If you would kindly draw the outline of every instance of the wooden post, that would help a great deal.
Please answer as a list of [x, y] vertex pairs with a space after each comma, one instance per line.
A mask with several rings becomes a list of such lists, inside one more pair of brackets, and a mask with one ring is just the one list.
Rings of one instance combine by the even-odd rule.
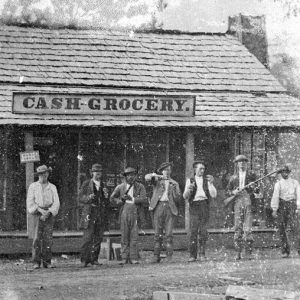
[[[193, 175], [193, 171], [194, 153], [194, 133], [190, 132], [187, 132], [186, 139], [186, 143], [185, 147], [186, 153], [186, 166], [185, 175], [187, 179]], [[190, 222], [189, 205], [188, 201], [186, 201], [185, 206], [185, 228], [188, 234], [189, 234], [190, 230]]]
[[[34, 163], [32, 162], [28, 163], [26, 163], [26, 191], [28, 191], [28, 188], [30, 184], [34, 181]], [[29, 214], [27, 210], [27, 234], [29, 238], [33, 238], [34, 221], [34, 217], [30, 214]], [[25, 135], [25, 151], [32, 151], [33, 149], [33, 133], [31, 132], [26, 132]], [[26, 211], [27, 209], [27, 203], [26, 205]]]

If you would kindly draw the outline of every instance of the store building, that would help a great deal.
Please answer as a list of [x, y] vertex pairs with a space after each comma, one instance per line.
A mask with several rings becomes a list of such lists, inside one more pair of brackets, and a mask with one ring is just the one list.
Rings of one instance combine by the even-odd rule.
[[[136, 32], [55, 30], [12, 27], [0, 27], [0, 136], [0, 231], [30, 231], [30, 216], [26, 216], [26, 188], [34, 179], [34, 170], [40, 164], [46, 164], [54, 168], [50, 180], [57, 185], [61, 202], [61, 209], [55, 224], [57, 230], [71, 231], [78, 230], [78, 218], [80, 211], [77, 205], [77, 193], [81, 183], [88, 175], [92, 163], [97, 162], [104, 164], [106, 186], [112, 190], [121, 179], [120, 174], [126, 165], [138, 166], [141, 181], [147, 172], [152, 172], [164, 161], [174, 161], [173, 177], [184, 187], [186, 176], [192, 175], [192, 160], [202, 158], [207, 161], [209, 173], [215, 176], [219, 196], [212, 204], [211, 228], [223, 227], [226, 222], [226, 213], [223, 206], [224, 190], [229, 173], [233, 173], [233, 159], [236, 154], [243, 153], [249, 157], [253, 169], [260, 175], [272, 170], [279, 164], [288, 160], [299, 166], [299, 135], [297, 129], [300, 124], [300, 101], [288, 95], [266, 68], [231, 34], [194, 34], [175, 32]], [[258, 206], [259, 221], [263, 220], [268, 199], [262, 199]], [[184, 228], [187, 217], [184, 204], [181, 211], [182, 218], [178, 218], [177, 227]], [[118, 229], [117, 211], [111, 211], [111, 229]], [[151, 221], [146, 208], [141, 225], [150, 229]], [[38, 150], [39, 161], [33, 162], [24, 153], [36, 154]], [[300, 179], [300, 168], [294, 175]], [[152, 188], [146, 187], [150, 197]], [[26, 161], [22, 163], [19, 155]]]

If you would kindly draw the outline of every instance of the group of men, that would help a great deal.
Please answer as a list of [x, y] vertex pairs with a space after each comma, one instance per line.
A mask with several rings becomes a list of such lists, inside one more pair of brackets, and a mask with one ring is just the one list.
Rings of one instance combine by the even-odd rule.
[[[79, 195], [79, 203], [82, 207], [81, 214], [80, 226], [83, 231], [83, 238], [81, 250], [81, 258], [82, 266], [99, 265], [98, 258], [104, 231], [108, 229], [108, 211], [112, 205], [120, 207], [120, 219], [122, 254], [123, 263], [138, 264], [140, 259], [138, 245], [138, 215], [143, 206], [149, 204], [149, 209], [152, 215], [154, 231], [154, 251], [153, 262], [157, 263], [161, 262], [161, 251], [163, 247], [163, 240], [165, 235], [166, 260], [171, 262], [173, 253], [173, 229], [179, 206], [187, 201], [189, 205], [190, 223], [189, 249], [190, 255], [188, 262], [195, 262], [199, 253], [199, 260], [205, 260], [210, 205], [210, 201], [218, 195], [214, 183], [213, 176], [206, 174], [206, 167], [204, 161], [194, 161], [193, 166], [193, 176], [187, 179], [183, 195], [180, 190], [179, 185], [171, 176], [173, 163], [167, 162], [162, 163], [156, 172], [145, 175], [145, 181], [153, 186], [152, 198], [148, 204], [144, 185], [137, 181], [137, 170], [131, 167], [127, 167], [122, 174], [124, 178], [124, 182], [117, 186], [110, 196], [103, 182], [103, 169], [101, 164], [94, 164], [91, 169], [91, 178], [83, 182]], [[44, 165], [37, 168], [37, 173], [39, 180], [31, 184], [28, 191], [27, 202], [28, 212], [34, 216], [35, 222], [35, 227], [33, 243], [33, 256], [34, 268], [38, 269], [42, 265], [46, 267], [51, 267], [51, 249], [54, 218], [59, 209], [59, 200], [56, 187], [48, 181], [50, 169]], [[234, 202], [234, 242], [238, 260], [242, 258], [242, 250], [245, 249], [245, 258], [251, 258], [253, 243], [253, 237], [251, 231], [253, 218], [252, 209], [252, 203], [254, 195], [258, 188], [256, 175], [248, 169], [248, 159], [243, 155], [238, 155], [235, 159], [236, 171], [229, 181], [227, 188], [227, 192]], [[277, 172], [281, 173], [281, 178], [275, 185], [271, 205], [274, 217], [277, 217], [283, 257], [289, 257], [291, 249], [287, 233], [288, 224], [291, 223], [293, 228], [299, 229], [296, 225], [297, 216], [300, 212], [300, 187], [298, 181], [290, 177], [291, 170], [289, 166], [285, 166]], [[300, 256], [300, 244], [299, 231], [297, 231], [298, 252]]]

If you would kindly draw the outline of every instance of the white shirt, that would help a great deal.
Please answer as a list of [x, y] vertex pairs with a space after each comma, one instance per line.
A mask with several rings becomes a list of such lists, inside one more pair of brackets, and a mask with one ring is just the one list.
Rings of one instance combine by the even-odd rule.
[[158, 201], [169, 201], [168, 196], [169, 184], [169, 180], [164, 180], [165, 188], [164, 192], [160, 200]]
[[246, 171], [239, 171], [239, 187], [240, 189], [244, 188], [245, 184], [246, 175]]
[[59, 199], [57, 191], [56, 186], [49, 182], [43, 189], [42, 184], [38, 181], [37, 181], [30, 184], [27, 195], [27, 205], [28, 211], [30, 214], [34, 214], [37, 210], [39, 208], [48, 208], [50, 212], [51, 212], [53, 216], [57, 215], [60, 205]]
[[[203, 176], [199, 177], [200, 176], [195, 176], [195, 180], [197, 185], [197, 189], [194, 200], [192, 201], [199, 201], [206, 200], [207, 198], [203, 188]], [[208, 189], [211, 197], [214, 198], [217, 196], [217, 192], [215, 187], [214, 187], [213, 183], [208, 182]], [[188, 188], [190, 184], [190, 179], [187, 179], [184, 194], [183, 192], [183, 196], [186, 200], [187, 198], [187, 196]]]
[[97, 181], [93, 179], [93, 181], [97, 190], [98, 192], [100, 188], [100, 181]]
[[[126, 200], [126, 203], [133, 204], [134, 204], [133, 189], [134, 188], [132, 185], [131, 187], [127, 194], [129, 196], [133, 199], [131, 200]], [[128, 190], [130, 186], [130, 184], [126, 184], [126, 190]]]
[[285, 179], [281, 179], [275, 183], [273, 195], [271, 202], [271, 206], [273, 210], [277, 210], [279, 206], [279, 199], [286, 201], [296, 200], [297, 205], [297, 209], [300, 209], [300, 186], [297, 180], [293, 179], [289, 177], [289, 178]]

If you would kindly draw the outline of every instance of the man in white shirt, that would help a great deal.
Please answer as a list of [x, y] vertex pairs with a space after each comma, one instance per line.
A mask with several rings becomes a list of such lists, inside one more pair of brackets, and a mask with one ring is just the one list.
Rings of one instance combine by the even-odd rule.
[[237, 171], [230, 179], [227, 187], [227, 191], [229, 196], [235, 195], [234, 210], [234, 231], [235, 229], [234, 239], [235, 247], [237, 251], [237, 255], [236, 259], [239, 260], [241, 259], [241, 253], [244, 245], [245, 250], [246, 258], [251, 259], [253, 239], [252, 232], [252, 223], [253, 219], [252, 208], [252, 202], [254, 198], [254, 185], [247, 187], [249, 188], [244, 189], [245, 186], [256, 180], [256, 176], [253, 172], [248, 170], [248, 160], [246, 156], [242, 155], [237, 155], [234, 161], [237, 166]]
[[275, 183], [273, 195], [271, 202], [271, 207], [273, 211], [273, 216], [278, 218], [278, 225], [281, 244], [282, 257], [285, 258], [289, 257], [290, 253], [290, 244], [288, 238], [287, 231], [287, 227], [290, 222], [292, 230], [294, 230], [297, 237], [297, 242], [298, 252], [300, 256], [300, 240], [298, 224], [298, 219], [300, 212], [300, 186], [297, 180], [290, 178], [291, 169], [289, 165], [285, 165], [280, 172], [282, 178]]
[[136, 181], [137, 177], [137, 170], [131, 167], [127, 167], [122, 174], [124, 177], [124, 183], [117, 186], [111, 195], [110, 200], [112, 204], [122, 205], [120, 213], [122, 254], [124, 262], [127, 263], [135, 264], [139, 263], [138, 244], [137, 246], [138, 238], [138, 212], [142, 209], [142, 205], [148, 204], [147, 203], [146, 191], [144, 185]]
[[207, 227], [209, 219], [209, 213], [210, 199], [217, 197], [217, 192], [213, 184], [214, 178], [210, 175], [205, 175], [205, 164], [201, 161], [195, 161], [193, 164], [194, 172], [195, 176], [191, 178], [187, 179], [184, 193], [183, 194], [184, 199], [189, 202], [190, 210], [189, 208], [190, 216], [190, 228], [191, 232], [190, 237], [190, 255], [189, 262], [193, 262], [197, 260], [198, 244], [198, 231], [199, 233], [199, 240], [200, 260], [204, 260], [205, 256], [206, 244], [208, 237]]
[[38, 181], [32, 183], [29, 187], [27, 195], [27, 204], [28, 212], [34, 216], [34, 232], [32, 252], [32, 256], [34, 265], [33, 269], [39, 269], [42, 263], [45, 268], [50, 268], [54, 266], [51, 263], [52, 254], [51, 250], [54, 218], [58, 213], [60, 205], [59, 199], [56, 187], [48, 181], [49, 173], [52, 170], [45, 165], [42, 165], [37, 168]]

